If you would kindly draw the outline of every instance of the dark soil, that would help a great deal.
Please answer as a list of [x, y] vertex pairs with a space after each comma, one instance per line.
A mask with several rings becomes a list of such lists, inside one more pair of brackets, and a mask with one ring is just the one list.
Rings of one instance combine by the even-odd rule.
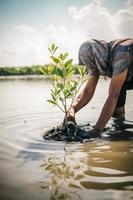
[[63, 124], [60, 125], [52, 128], [46, 131], [43, 136], [44, 138], [44, 139], [48, 140], [63, 141], [71, 142], [80, 141], [80, 142], [84, 139], [91, 139], [91, 138], [88, 133], [92, 128], [88, 122], [88, 124], [76, 126], [73, 122], [68, 122], [68, 126], [67, 128], [63, 126]]
[[[94, 127], [88, 123], [89, 124], [80, 125], [76, 125], [72, 122], [68, 122], [68, 126], [67, 128], [63, 126], [63, 124], [60, 125], [55, 127], [51, 128], [43, 133], [44, 140], [66, 141], [64, 142], [84, 142], [91, 141], [95, 138], [100, 136], [94, 135], [92, 135], [89, 131]], [[133, 122], [125, 121], [120, 122], [118, 121], [113, 121], [104, 131], [101, 135], [100, 137], [103, 139], [112, 140], [120, 140], [133, 139]]]

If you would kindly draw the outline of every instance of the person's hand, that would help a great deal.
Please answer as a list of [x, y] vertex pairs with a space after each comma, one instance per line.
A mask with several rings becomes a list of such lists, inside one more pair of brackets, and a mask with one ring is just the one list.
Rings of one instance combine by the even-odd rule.
[[88, 130], [88, 135], [92, 138], [101, 137], [101, 130], [93, 128], [93, 130], [92, 128], [89, 132]]
[[66, 116], [65, 117], [64, 121], [72, 121], [75, 125], [76, 123], [75, 116], [75, 112], [73, 108], [72, 108], [70, 109], [69, 109]]
[[100, 135], [101, 131], [97, 129], [97, 130], [93, 128], [94, 129], [88, 130], [90, 131], [84, 130], [79, 128], [77, 133], [76, 136], [82, 140], [83, 139], [89, 139], [101, 137], [101, 133]]

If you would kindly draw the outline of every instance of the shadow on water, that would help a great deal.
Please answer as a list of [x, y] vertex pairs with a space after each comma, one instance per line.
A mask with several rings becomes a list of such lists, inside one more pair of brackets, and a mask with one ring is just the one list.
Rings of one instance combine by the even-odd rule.
[[44, 143], [41, 143], [40, 139], [38, 142], [37, 140], [35, 144], [35, 142], [29, 142], [27, 146], [26, 145], [25, 149], [19, 151], [17, 156], [15, 157], [17, 158], [21, 158], [25, 161], [24, 162], [32, 161], [36, 161], [42, 159], [40, 158], [44, 158], [44, 154], [43, 156], [41, 152], [44, 151]]
[[[44, 159], [47, 154], [48, 153], [56, 151], [59, 152], [64, 152], [64, 148], [65, 144], [63, 143], [50, 142], [46, 142], [42, 139], [43, 140], [39, 140], [32, 142], [28, 142], [27, 146], [23, 149], [19, 151], [18, 152], [17, 156], [14, 158], [19, 158], [23, 160], [23, 164], [25, 164], [26, 162], [33, 161], [38, 161]], [[22, 164], [20, 165], [21, 167], [22, 165]]]

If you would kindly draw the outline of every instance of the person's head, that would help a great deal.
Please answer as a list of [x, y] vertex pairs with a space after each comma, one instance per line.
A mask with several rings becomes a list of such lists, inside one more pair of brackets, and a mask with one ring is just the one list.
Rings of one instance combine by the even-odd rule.
[[90, 74], [95, 74], [106, 75], [107, 73], [107, 64], [109, 51], [108, 50], [108, 44], [103, 41], [91, 40], [87, 40], [89, 41], [84, 42], [81, 46], [79, 50], [79, 55], [78, 53], [79, 61], [79, 65], [85, 65], [87, 67], [89, 75]]

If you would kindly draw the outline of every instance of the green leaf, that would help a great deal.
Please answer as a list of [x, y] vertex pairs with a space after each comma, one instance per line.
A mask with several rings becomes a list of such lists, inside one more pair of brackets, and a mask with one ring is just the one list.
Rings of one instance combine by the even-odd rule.
[[65, 67], [69, 67], [68, 66], [72, 65], [73, 59], [69, 59], [65, 64]]
[[61, 90], [61, 89], [57, 87], [57, 84], [54, 89], [55, 90], [51, 90], [52, 93], [50, 94], [53, 95], [56, 99], [59, 94]]
[[82, 70], [80, 66], [77, 67], [77, 68], [80, 75], [82, 76]]
[[77, 68], [79, 73], [82, 77], [86, 75], [87, 73], [86, 66], [81, 66], [83, 67], [79, 66]]
[[64, 53], [64, 54], [61, 53], [58, 58], [60, 58], [63, 62], [68, 55], [68, 53]]
[[84, 66], [81, 68], [82, 72], [82, 76], [85, 76], [87, 72], [86, 70], [86, 66]]
[[57, 64], [60, 63], [60, 60], [54, 56], [52, 56], [50, 57], [53, 62]]
[[51, 46], [51, 50], [54, 51], [55, 50], [55, 46], [54, 42]]
[[56, 102], [53, 100], [50, 99], [46, 101], [53, 105], [56, 105]]
[[53, 74], [52, 79], [54, 82], [59, 80], [59, 77], [58, 76], [53, 73], [55, 72], [51, 73]]
[[52, 88], [51, 90], [51, 94], [55, 95], [55, 92]]
[[54, 51], [54, 54], [58, 48], [57, 46]]
[[70, 80], [72, 81], [69, 81], [69, 86], [70, 92], [76, 91], [75, 90], [78, 85], [78, 82], [74, 80]]
[[39, 68], [42, 73], [46, 75], [48, 74], [46, 68], [40, 68], [42, 67]]
[[68, 53], [64, 53], [63, 58], [64, 61], [65, 59], [68, 55]]
[[48, 48], [49, 51], [52, 55], [52, 52], [50, 48]]
[[58, 58], [62, 60], [63, 62], [63, 54], [61, 53]]
[[60, 87], [59, 89], [58, 87], [57, 90], [56, 96], [58, 96], [61, 91]]
[[56, 67], [54, 71], [54, 73], [58, 76], [62, 78], [64, 77], [63, 72], [60, 68]]
[[85, 65], [83, 68], [83, 74], [84, 72], [85, 74], [87, 69]]
[[54, 67], [55, 66], [49, 65], [47, 66], [46, 66], [42, 68], [40, 68], [40, 70], [43, 74], [50, 75], [53, 73]]
[[64, 88], [64, 84], [60, 82], [60, 84], [58, 81], [57, 86], [60, 90], [63, 90]]
[[46, 69], [48, 75], [51, 75], [53, 73], [54, 67], [55, 66], [48, 65]]
[[53, 101], [56, 101], [56, 98], [54, 94], [52, 92], [51, 94]]
[[74, 69], [72, 68], [68, 68], [66, 71], [66, 76], [69, 77], [73, 75], [74, 73]]
[[59, 97], [59, 100], [62, 102], [65, 100], [61, 97]]
[[69, 98], [73, 97], [74, 93], [73, 92], [71, 93], [69, 92], [66, 96], [65, 94], [65, 98]]

